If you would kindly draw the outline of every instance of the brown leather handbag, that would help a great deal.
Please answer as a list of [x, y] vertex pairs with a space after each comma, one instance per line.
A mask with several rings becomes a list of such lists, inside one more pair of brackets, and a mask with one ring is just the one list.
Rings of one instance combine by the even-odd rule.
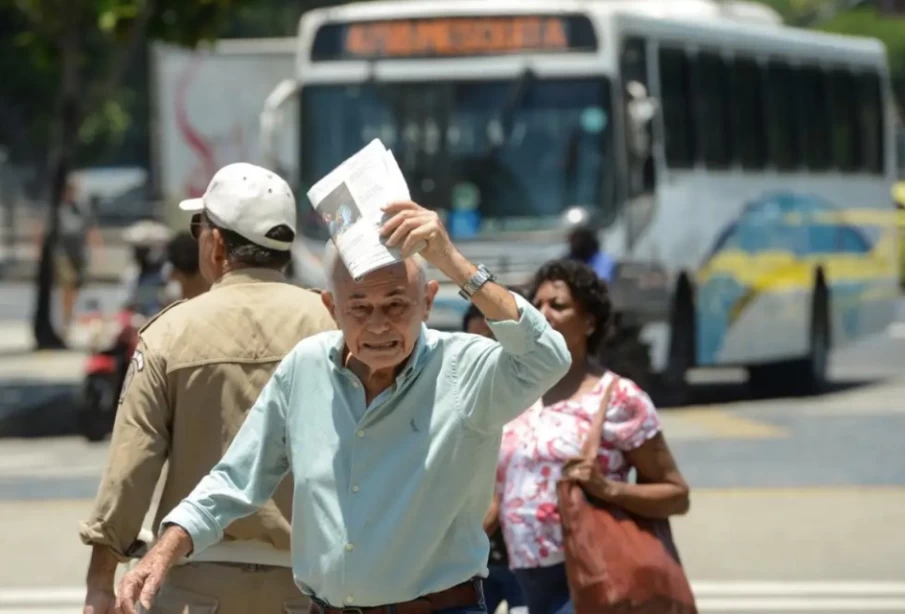
[[[697, 614], [695, 600], [672, 537], [669, 520], [640, 518], [616, 507], [589, 498], [577, 482], [562, 479], [558, 484], [559, 507], [563, 529], [566, 568], [573, 607], [576, 614]], [[601, 433], [610, 399], [618, 377], [614, 377], [605, 394], [582, 450], [582, 458], [589, 460], [595, 471], [599, 471], [597, 456]]]

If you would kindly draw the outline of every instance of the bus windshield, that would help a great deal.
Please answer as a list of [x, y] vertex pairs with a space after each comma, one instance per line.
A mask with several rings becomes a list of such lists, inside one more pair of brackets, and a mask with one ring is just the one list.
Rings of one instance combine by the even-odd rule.
[[[440, 212], [454, 238], [475, 238], [499, 232], [535, 231], [555, 227], [565, 210], [575, 205], [592, 208], [607, 214], [612, 208], [614, 172], [609, 82], [601, 77], [563, 80], [530, 79], [417, 83], [376, 83], [308, 85], [301, 90], [301, 168], [302, 192], [371, 140], [379, 137], [397, 158], [415, 200]], [[303, 234], [326, 239], [325, 230], [307, 204]]]

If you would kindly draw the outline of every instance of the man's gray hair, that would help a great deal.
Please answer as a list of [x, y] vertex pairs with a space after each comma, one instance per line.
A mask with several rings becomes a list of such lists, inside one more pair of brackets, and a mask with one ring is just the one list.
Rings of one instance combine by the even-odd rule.
[[[335, 275], [339, 266], [346, 268], [332, 239], [326, 242], [325, 248], [323, 254], [322, 261], [324, 273], [325, 288], [328, 292], [333, 293], [335, 289]], [[423, 257], [419, 254], [415, 254], [408, 259], [416, 263], [418, 271], [419, 282], [423, 284], [427, 282], [427, 264]]]

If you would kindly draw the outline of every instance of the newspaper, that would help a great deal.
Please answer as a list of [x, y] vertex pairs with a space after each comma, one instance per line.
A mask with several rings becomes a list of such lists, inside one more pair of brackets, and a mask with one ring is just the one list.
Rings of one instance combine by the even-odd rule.
[[386, 247], [379, 231], [387, 216], [381, 208], [392, 202], [410, 200], [409, 190], [395, 158], [379, 139], [375, 139], [315, 184], [307, 193], [308, 198], [328, 229], [339, 255], [353, 279], [357, 281], [374, 270], [401, 261], [400, 249]]

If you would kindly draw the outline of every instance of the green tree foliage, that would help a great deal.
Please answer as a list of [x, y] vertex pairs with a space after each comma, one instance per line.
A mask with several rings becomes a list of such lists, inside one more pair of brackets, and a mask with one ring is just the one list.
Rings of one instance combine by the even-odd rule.
[[[0, 110], [7, 120], [22, 119], [20, 126], [9, 129], [21, 141], [34, 141], [30, 133], [46, 134], [46, 140], [28, 150], [34, 159], [47, 155], [49, 206], [47, 230], [40, 258], [34, 328], [36, 343], [39, 348], [63, 346], [51, 324], [50, 293], [53, 283], [52, 259], [58, 232], [58, 211], [66, 180], [83, 139], [103, 139], [122, 132], [129, 122], [120, 88], [148, 40], [164, 40], [191, 46], [201, 40], [216, 38], [224, 24], [238, 9], [256, 0], [0, 0], [1, 68], [8, 69]], [[33, 121], [33, 131], [28, 130], [29, 118]]]
[[858, 36], [865, 36], [878, 39], [886, 46], [891, 72], [898, 85], [898, 90], [901, 101], [905, 100], [905, 47], [905, 19], [881, 15], [875, 8], [865, 7], [841, 13], [820, 26], [821, 30], [842, 34]]
[[[862, 2], [858, 7], [836, 12], [824, 20], [818, 20], [814, 27], [823, 31], [847, 35], [874, 38], [879, 40], [886, 46], [893, 78], [896, 83], [900, 103], [905, 104], [905, 15], [900, 17], [882, 14], [878, 7], [879, 0]], [[758, 0], [777, 11], [787, 23], [796, 24], [820, 14], [820, 9], [828, 7], [841, 7], [849, 4], [838, 0]]]

